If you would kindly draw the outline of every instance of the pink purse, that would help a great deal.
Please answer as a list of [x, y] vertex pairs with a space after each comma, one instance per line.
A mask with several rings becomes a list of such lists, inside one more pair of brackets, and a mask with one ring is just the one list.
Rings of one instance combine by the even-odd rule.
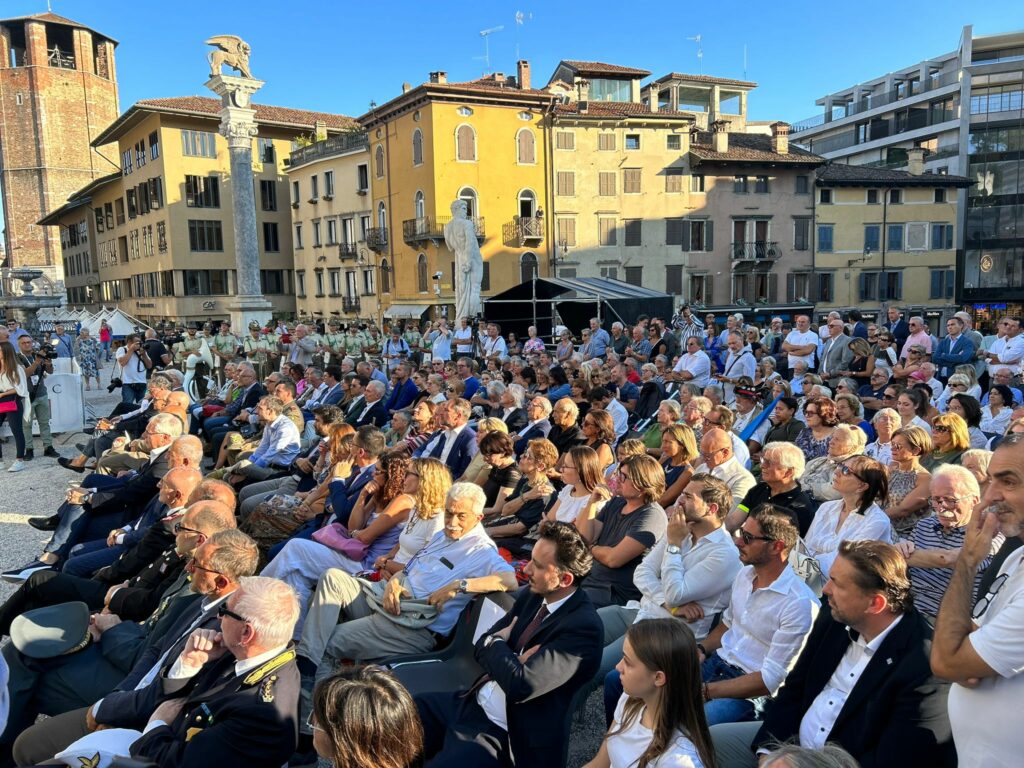
[[351, 537], [346, 527], [338, 521], [313, 533], [312, 539], [346, 556], [353, 560], [360, 561], [366, 556], [368, 546], [358, 540]]
[[18, 407], [17, 399], [17, 395], [13, 395], [8, 398], [0, 399], [0, 414], [16, 412]]

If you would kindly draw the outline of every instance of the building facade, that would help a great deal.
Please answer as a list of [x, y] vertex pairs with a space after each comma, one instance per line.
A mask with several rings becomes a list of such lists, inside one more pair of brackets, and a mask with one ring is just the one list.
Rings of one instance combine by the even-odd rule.
[[[121, 163], [120, 176], [89, 191], [94, 236], [90, 244], [97, 281], [84, 287], [89, 302], [118, 307], [146, 322], [215, 320], [229, 316], [228, 304], [236, 289], [230, 166], [226, 141], [218, 132], [220, 102], [200, 96], [139, 101], [95, 138], [94, 145], [115, 144]], [[290, 196], [284, 163], [299, 136], [340, 133], [356, 127], [352, 119], [342, 116], [254, 104], [259, 135], [252, 141], [263, 294], [273, 303], [275, 315], [292, 315], [295, 310]], [[50, 225], [67, 224], [60, 208], [42, 221]]]
[[343, 133], [294, 150], [290, 156], [287, 173], [292, 215], [292, 238], [294, 258], [294, 281], [297, 316], [324, 322], [331, 320], [381, 322], [377, 291], [380, 277], [376, 252], [367, 246], [367, 234], [372, 227], [372, 206], [369, 193], [369, 144], [366, 134], [362, 131]]
[[4, 266], [41, 268], [56, 293], [62, 291], [62, 247], [57, 231], [39, 225], [39, 219], [65, 202], [71, 194], [117, 169], [109, 158], [117, 157], [114, 147], [94, 143], [94, 139], [116, 118], [119, 112], [114, 39], [51, 12], [0, 21], [0, 185], [2, 189], [5, 238]]
[[890, 304], [898, 306], [906, 313], [924, 316], [933, 332], [942, 334], [945, 320], [956, 311], [954, 254], [958, 223], [957, 191], [971, 186], [971, 180], [961, 176], [923, 173], [923, 149], [910, 149], [910, 171], [835, 164], [819, 169], [815, 183], [815, 277], [818, 293], [815, 310], [822, 316], [833, 310], [859, 309], [868, 321], [884, 320], [884, 309]]
[[909, 151], [916, 147], [926, 149], [925, 172], [969, 176], [976, 185], [958, 190], [959, 224], [950, 265], [956, 269], [955, 302], [973, 311], [980, 322], [987, 323], [1006, 313], [1024, 313], [1024, 220], [1018, 200], [1024, 192], [1024, 177], [1017, 171], [1023, 146], [1019, 130], [1024, 112], [1024, 32], [975, 36], [971, 26], [963, 27], [957, 49], [822, 97], [816, 102], [823, 110], [812, 118], [794, 123], [794, 141], [836, 162], [905, 170]]

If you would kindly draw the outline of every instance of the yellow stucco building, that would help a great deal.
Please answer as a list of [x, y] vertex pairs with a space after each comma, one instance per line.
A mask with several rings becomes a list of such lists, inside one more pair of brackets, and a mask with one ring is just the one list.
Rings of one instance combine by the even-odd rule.
[[414, 88], [406, 86], [401, 95], [359, 117], [369, 136], [370, 176], [373, 222], [366, 244], [379, 254], [379, 287], [386, 317], [417, 318], [441, 306], [453, 304], [454, 256], [444, 243], [443, 227], [450, 219], [453, 200], [466, 200], [469, 216], [475, 220], [485, 267], [481, 290], [484, 297], [512, 286], [534, 273], [547, 274], [551, 244], [544, 214], [549, 155], [544, 127], [545, 114], [554, 98], [551, 92], [531, 89], [529, 63], [520, 61], [515, 77], [497, 73], [475, 81], [449, 84], [445, 72], [432, 72], [428, 82]]
[[942, 320], [958, 310], [954, 300], [956, 254], [957, 190], [972, 185], [966, 177], [924, 173], [923, 150], [912, 149], [908, 171], [833, 163], [819, 170], [815, 183], [814, 273], [810, 290], [819, 315], [834, 310], [860, 309], [867, 320], [884, 319], [884, 310], [891, 305], [925, 317], [933, 331], [942, 332]]

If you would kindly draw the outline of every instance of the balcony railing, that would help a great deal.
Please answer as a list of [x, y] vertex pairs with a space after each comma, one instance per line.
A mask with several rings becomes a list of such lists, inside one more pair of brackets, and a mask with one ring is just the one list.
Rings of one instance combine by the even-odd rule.
[[339, 243], [338, 248], [339, 254], [339, 258], [342, 262], [347, 261], [354, 261], [358, 259], [358, 251], [357, 246], [353, 243]]
[[791, 135], [816, 127], [897, 102], [904, 99], [951, 85], [959, 81], [959, 71], [956, 70], [933, 76], [923, 81], [915, 80], [904, 83], [907, 87], [894, 89], [891, 91], [869, 95], [856, 102], [834, 105], [835, 112], [829, 121], [823, 113], [793, 123], [791, 127]]
[[737, 242], [732, 244], [732, 259], [736, 261], [766, 261], [775, 260], [781, 257], [781, 250], [778, 243], [774, 241], [751, 241], [749, 242]]
[[384, 251], [388, 244], [388, 231], [386, 227], [379, 227], [377, 228], [371, 228], [367, 230], [366, 239], [367, 246], [373, 250], [380, 252]]
[[935, 125], [955, 119], [955, 114], [946, 110], [933, 110], [926, 103], [911, 108], [908, 112], [887, 118], [872, 118], [860, 127], [853, 127], [836, 135], [796, 142], [818, 154], [825, 154], [911, 131]]
[[535, 217], [528, 217], [516, 216], [511, 223], [513, 234], [513, 239], [519, 243], [517, 244], [521, 247], [529, 245], [534, 246], [538, 245], [543, 241], [544, 223], [543, 219]]
[[358, 313], [360, 310], [361, 304], [359, 296], [342, 296], [342, 308], [344, 312], [349, 313], [353, 312]]
[[366, 133], [360, 132], [358, 133], [342, 133], [297, 149], [290, 153], [288, 165], [292, 168], [315, 160], [368, 148], [368, 138]]
[[[406, 243], [414, 243], [427, 240], [433, 240], [440, 241], [444, 239], [444, 228], [452, 220], [450, 215], [433, 217], [429, 216], [419, 217], [403, 221], [403, 238]], [[472, 219], [475, 225], [477, 238], [482, 241], [485, 237], [485, 221], [483, 217], [473, 217]]]

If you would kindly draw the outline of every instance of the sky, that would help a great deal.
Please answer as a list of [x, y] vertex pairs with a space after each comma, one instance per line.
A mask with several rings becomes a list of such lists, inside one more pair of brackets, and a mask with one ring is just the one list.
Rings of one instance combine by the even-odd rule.
[[[671, 71], [751, 80], [759, 84], [747, 103], [749, 119], [796, 122], [821, 112], [814, 102], [825, 94], [956, 49], [963, 25], [973, 23], [976, 36], [1024, 29], [1024, 4], [1014, 0], [978, 3], [961, 0], [912, 0], [896, 4], [883, 0], [860, 0], [855, 9], [843, 3], [794, 4], [785, 0], [746, 2], [707, 0], [703, 2], [484, 0], [478, 3], [358, 2], [293, 3], [265, 0], [184, 0], [145, 2], [135, 0], [49, 0], [53, 11], [118, 40], [116, 59], [122, 112], [139, 99], [192, 95], [213, 96], [203, 86], [208, 74], [206, 38], [221, 34], [236, 34], [252, 45], [251, 72], [267, 83], [254, 99], [259, 103], [358, 116], [368, 111], [371, 100], [380, 105], [401, 93], [402, 83], [422, 84], [431, 70], [446, 70], [450, 81], [470, 80], [488, 71], [515, 74], [517, 57], [530, 61], [534, 87], [544, 86], [560, 59], [594, 60], [651, 70], [655, 79]], [[0, 19], [46, 12], [47, 0], [0, 0]], [[501, 27], [484, 39], [479, 32]], [[487, 42], [491, 67], [483, 61]]]

